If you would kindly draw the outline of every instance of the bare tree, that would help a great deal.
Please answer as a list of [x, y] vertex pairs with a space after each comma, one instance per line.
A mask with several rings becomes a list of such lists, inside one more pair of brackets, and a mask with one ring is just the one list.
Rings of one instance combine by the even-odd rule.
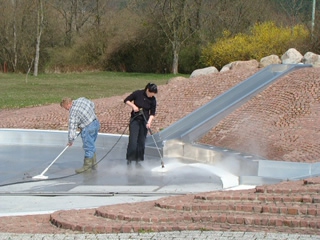
[[206, 21], [202, 25], [201, 31], [206, 40], [212, 42], [217, 38], [221, 37], [224, 31], [228, 31], [232, 34], [236, 34], [240, 32], [245, 32], [249, 30], [251, 26], [258, 22], [263, 22], [267, 20], [274, 19], [278, 19], [279, 16], [276, 16], [269, 1], [245, 0], [206, 0], [204, 4], [206, 7], [203, 8], [203, 15], [207, 16]]
[[43, 29], [44, 13], [43, 6], [43, 2], [42, 0], [38, 0], [37, 3], [38, 4], [37, 9], [37, 28], [36, 45], [36, 49], [34, 63], [34, 76], [37, 76], [38, 74], [39, 59], [40, 55], [40, 51], [41, 37]]
[[278, 0], [278, 2], [284, 11], [287, 15], [291, 22], [291, 26], [293, 26], [297, 24], [297, 20], [299, 19], [299, 15], [301, 15], [301, 10], [303, 9], [304, 5], [304, 0]]
[[17, 45], [17, 35], [16, 20], [17, 6], [18, 6], [17, 1], [18, 0], [12, 0], [13, 8], [14, 9], [13, 14], [13, 47], [14, 59], [12, 65], [15, 72], [16, 70], [18, 60]]
[[148, 1], [136, 1], [137, 8], [145, 10], [144, 14], [148, 15], [151, 14], [151, 16], [158, 25], [168, 40], [171, 44], [173, 57], [172, 70], [173, 74], [178, 74], [179, 58], [179, 54], [181, 50], [183, 44], [193, 35], [199, 30], [199, 16], [202, 4], [202, 0], [157, 0], [152, 2]]
[[81, 34], [81, 30], [83, 26], [87, 23], [93, 24], [96, 20], [97, 15], [97, 5], [101, 4], [98, 0], [92, 1], [94, 0], [56, 0], [51, 3], [54, 8], [58, 11], [64, 20], [65, 24], [65, 36], [66, 34], [65, 43], [66, 46], [71, 46], [74, 34]]
[[8, 67], [11, 71], [15, 72], [24, 71], [27, 64], [25, 60], [27, 55], [28, 59], [34, 58], [34, 25], [34, 12], [35, 1], [10, 0], [10, 1], [1, 0], [0, 3], [1, 10], [3, 10], [2, 14], [0, 14], [1, 20], [1, 26], [0, 24], [1, 32], [1, 57], [3, 62], [8, 63]]

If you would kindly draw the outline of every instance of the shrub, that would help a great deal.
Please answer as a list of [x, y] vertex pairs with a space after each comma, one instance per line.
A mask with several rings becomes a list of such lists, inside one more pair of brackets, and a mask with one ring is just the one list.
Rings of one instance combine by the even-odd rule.
[[297, 25], [291, 28], [289, 27], [279, 27], [273, 22], [264, 22], [266, 23], [255, 24], [249, 34], [245, 34], [241, 33], [234, 36], [231, 36], [230, 32], [224, 30], [223, 36], [214, 43], [209, 45], [202, 50], [201, 61], [207, 66], [214, 66], [219, 69], [231, 62], [239, 60], [246, 60], [255, 59], [260, 60], [261, 58], [272, 54], [281, 55], [290, 48], [294, 47], [296, 48], [309, 38], [309, 32], [303, 25]]

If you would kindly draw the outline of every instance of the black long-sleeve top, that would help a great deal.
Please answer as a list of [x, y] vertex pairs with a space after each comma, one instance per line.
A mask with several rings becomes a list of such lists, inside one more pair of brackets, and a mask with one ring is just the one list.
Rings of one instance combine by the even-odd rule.
[[[148, 120], [150, 115], [151, 115], [155, 116], [156, 112], [156, 106], [157, 104], [156, 99], [153, 95], [153, 97], [148, 97], [145, 90], [137, 90], [133, 92], [128, 96], [124, 99], [124, 103], [126, 103], [128, 101], [132, 102], [133, 101], [136, 106], [140, 109], [142, 108], [145, 116], [146, 118], [146, 120]], [[132, 110], [131, 115], [131, 117], [134, 117], [136, 113]]]

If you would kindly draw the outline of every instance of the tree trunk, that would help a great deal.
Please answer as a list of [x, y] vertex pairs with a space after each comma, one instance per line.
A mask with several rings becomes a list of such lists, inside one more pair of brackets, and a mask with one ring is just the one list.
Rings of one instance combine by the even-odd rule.
[[178, 68], [179, 58], [179, 54], [177, 50], [175, 49], [174, 48], [173, 55], [173, 61], [172, 70], [173, 74], [178, 74]]
[[38, 71], [40, 52], [40, 47], [42, 31], [43, 23], [43, 4], [42, 0], [38, 0], [38, 12], [37, 10], [38, 16], [37, 29], [36, 46], [36, 50], [34, 64], [34, 76], [36, 76], [38, 75]]
[[13, 50], [14, 54], [13, 69], [14, 73], [16, 70], [18, 60], [17, 45], [17, 35], [16, 20], [17, 4], [16, 0], [15, 2], [14, 0], [14, 11], [13, 28]]
[[173, 74], [177, 74], [179, 73], [178, 70], [179, 60], [180, 44], [178, 40], [176, 38], [176, 40], [172, 42], [173, 50], [173, 57], [172, 72]]

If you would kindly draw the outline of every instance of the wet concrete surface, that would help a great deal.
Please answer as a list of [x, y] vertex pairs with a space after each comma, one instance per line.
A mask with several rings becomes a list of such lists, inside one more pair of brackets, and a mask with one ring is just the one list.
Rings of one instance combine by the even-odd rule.
[[[210, 165], [207, 170], [176, 158], [158, 158], [147, 155], [144, 161], [138, 163], [133, 162], [128, 166], [125, 156], [125, 141], [121, 142], [112, 141], [108, 144], [97, 144], [97, 159], [98, 163], [97, 170], [87, 173], [75, 174], [75, 169], [82, 166], [84, 153], [81, 144], [81, 139], [77, 139], [74, 145], [68, 148], [49, 168], [43, 175], [49, 178], [41, 181], [33, 177], [41, 174], [61, 152], [65, 147], [64, 141], [53, 142], [49, 139], [46, 144], [41, 140], [34, 141], [34, 136], [26, 134], [18, 137], [19, 141], [12, 141], [9, 137], [9, 142], [0, 144], [0, 199], [2, 203], [0, 207], [1, 216], [25, 214], [32, 212], [50, 212], [62, 209], [87, 208], [119, 203], [153, 200], [165, 196], [212, 191], [222, 189], [221, 179], [210, 171]], [[165, 163], [164, 168], [161, 167], [161, 159]], [[48, 133], [48, 139], [52, 138]], [[86, 196], [85, 200], [81, 199]]]
[[[55, 157], [54, 153], [59, 153], [59, 149], [55, 147], [48, 148], [40, 147], [20, 146], [0, 147], [2, 158], [9, 160], [1, 161], [0, 166], [3, 171], [0, 178], [1, 184], [8, 184], [18, 182], [30, 182], [38, 186], [37, 191], [48, 192], [53, 192], [70, 191], [81, 186], [94, 186], [98, 188], [87, 189], [91, 192], [102, 192], [99, 186], [103, 186], [103, 192], [162, 192], [171, 192], [182, 193], [194, 190], [191, 186], [203, 184], [208, 186], [208, 190], [214, 190], [207, 185], [217, 189], [221, 188], [218, 178], [210, 173], [196, 167], [189, 166], [189, 163], [183, 163], [177, 159], [165, 159], [165, 167], [162, 168], [159, 159], [147, 159], [141, 162], [132, 162], [129, 166], [125, 159], [108, 158], [108, 156], [103, 159], [101, 154], [97, 154], [98, 165], [98, 169], [94, 170], [89, 173], [75, 174], [75, 169], [82, 166], [82, 149], [78, 147], [69, 148], [65, 154], [52, 165], [44, 175], [49, 177], [47, 180], [39, 180], [31, 178], [41, 174]], [[52, 181], [59, 181], [63, 186], [57, 185], [53, 187], [48, 187]], [[30, 192], [35, 191], [31, 188], [20, 186], [19, 188]], [[180, 186], [190, 186], [187, 190]], [[14, 191], [16, 188], [10, 188]], [[2, 152], [1, 148], [5, 148]], [[166, 165], [170, 169], [168, 171]]]

